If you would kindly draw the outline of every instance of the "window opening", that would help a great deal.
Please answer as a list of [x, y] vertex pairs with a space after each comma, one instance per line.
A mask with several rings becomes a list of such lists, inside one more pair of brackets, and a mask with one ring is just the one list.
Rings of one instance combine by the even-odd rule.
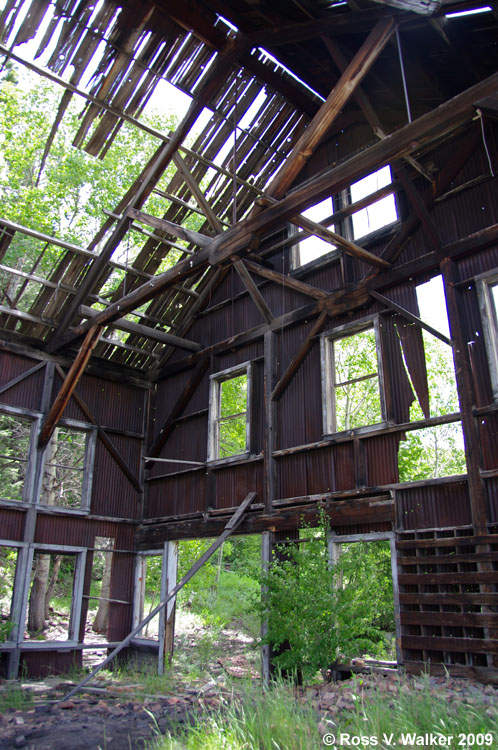
[[[162, 555], [141, 554], [138, 557], [137, 563], [138, 567], [138, 587], [137, 598], [135, 608], [135, 618], [134, 627], [149, 614], [160, 603], [161, 595]], [[137, 639], [143, 639], [157, 641], [159, 636], [159, 630], [160, 612], [137, 634]]]
[[336, 432], [376, 424], [383, 420], [383, 410], [380, 387], [380, 377], [377, 353], [377, 338], [375, 328], [370, 327], [358, 332], [340, 337], [327, 339], [329, 365], [327, 369], [329, 383], [326, 394], [327, 414], [327, 432]]
[[[353, 237], [357, 238], [365, 236], [397, 220], [398, 219], [394, 194], [390, 194], [352, 215]], [[386, 166], [354, 183], [350, 187], [350, 198], [353, 203], [367, 196], [392, 182], [392, 178], [390, 166]]]
[[[299, 267], [308, 263], [334, 250], [334, 246], [314, 235], [310, 236], [297, 244], [294, 249], [294, 267]], [[319, 224], [334, 213], [333, 199], [329, 197], [302, 212], [302, 215]]]
[[4, 413], [0, 413], [0, 497], [3, 499], [21, 501], [26, 498], [25, 488], [28, 475], [30, 441], [33, 421]]
[[74, 595], [76, 567], [77, 558], [75, 554], [69, 554], [37, 550], [34, 555], [31, 573], [25, 640], [33, 641], [55, 640], [53, 641], [74, 640], [76, 636], [76, 624], [74, 620]]
[[89, 431], [66, 426], [60, 426], [55, 429], [45, 451], [40, 500], [41, 504], [70, 508], [85, 508], [89, 503], [89, 484], [86, 472], [89, 456]]
[[410, 482], [448, 476], [466, 474], [466, 467], [464, 441], [462, 427], [460, 422], [447, 424], [436, 425], [417, 430], [407, 431], [405, 439], [400, 443], [398, 455], [399, 482]]
[[[114, 538], [104, 537], [95, 537], [91, 577], [89, 594], [84, 597], [88, 599], [88, 604], [84, 632], [84, 640], [85, 644], [96, 643], [94, 644], [108, 642], [109, 611], [111, 595], [111, 576], [115, 542]], [[102, 656], [102, 650], [84, 649], [83, 654], [83, 666], [94, 666]]]
[[373, 541], [341, 541], [341, 537], [333, 536], [329, 545], [330, 562], [334, 565], [334, 583], [338, 593], [337, 598], [340, 610], [345, 609], [350, 616], [354, 613], [352, 620], [353, 631], [350, 645], [344, 644], [343, 651], [349, 647], [348, 658], [365, 660], [374, 659], [389, 662], [392, 667], [397, 663], [396, 640], [396, 617], [394, 599], [392, 547], [390, 538]]
[[5, 545], [0, 545], [0, 643], [9, 640], [10, 634], [15, 624], [12, 619], [13, 592], [16, 568], [18, 557], [18, 548]]
[[[422, 336], [427, 376], [427, 383], [429, 398], [429, 416], [434, 417], [459, 412], [459, 403], [452, 347], [431, 334], [427, 330], [422, 330]], [[449, 326], [442, 277], [438, 275], [426, 283], [415, 286], [421, 319], [449, 337]], [[416, 399], [412, 404], [410, 410], [410, 421], [423, 419], [424, 415], [419, 403]], [[452, 429], [458, 430], [455, 425], [448, 425]]]
[[209, 453], [210, 459], [220, 459], [247, 453], [249, 448], [249, 365], [242, 371], [229, 371], [225, 374], [214, 376], [211, 381], [211, 443]]

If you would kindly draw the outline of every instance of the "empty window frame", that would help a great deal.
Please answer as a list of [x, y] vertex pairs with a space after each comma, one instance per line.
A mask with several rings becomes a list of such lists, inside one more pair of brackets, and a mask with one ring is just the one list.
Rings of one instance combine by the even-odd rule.
[[490, 374], [494, 400], [498, 402], [498, 271], [478, 278], [477, 285], [482, 323], [484, 332], [490, 370]]
[[[303, 212], [304, 216], [318, 223], [323, 222], [326, 226], [330, 226], [330, 219], [337, 210], [342, 209], [365, 198], [392, 183], [391, 168], [387, 165], [361, 179], [342, 191], [337, 196], [326, 198]], [[350, 215], [332, 228], [341, 235], [350, 240], [366, 236], [398, 220], [398, 216], [395, 195], [391, 193]], [[294, 246], [292, 264], [293, 268], [297, 268], [335, 250], [334, 246], [315, 236], [303, 240]]]
[[90, 504], [91, 482], [96, 432], [92, 430], [61, 423], [55, 430], [44, 452], [44, 457], [39, 500], [40, 504], [67, 508], [87, 510]]
[[208, 460], [224, 459], [249, 453], [250, 439], [250, 424], [249, 420], [251, 388], [251, 363], [244, 364], [212, 375], [210, 382], [210, 409], [208, 455]]
[[80, 547], [45, 545], [37, 545], [35, 549], [31, 548], [28, 569], [31, 569], [30, 584], [26, 589], [24, 607], [24, 641], [32, 641], [37, 648], [42, 647], [43, 642], [66, 642], [77, 643], [81, 616], [86, 550]]
[[15, 414], [3, 412], [0, 415], [0, 498], [4, 500], [23, 501], [29, 501], [30, 495], [30, 487], [32, 442], [35, 420], [24, 417]]
[[380, 360], [378, 354], [380, 350], [379, 345], [378, 323], [376, 319], [361, 327], [348, 328], [323, 336], [322, 341], [324, 428], [325, 435], [374, 425], [383, 422], [385, 413], [382, 384], [383, 380]]
[[[306, 264], [334, 250], [334, 246], [314, 235], [312, 235], [294, 245], [292, 264], [293, 268], [297, 268]], [[334, 210], [333, 198], [329, 197], [302, 212], [303, 216], [317, 223], [324, 221], [333, 214]]]
[[[394, 194], [390, 194], [351, 215], [353, 238], [363, 237], [396, 221], [398, 218]], [[350, 187], [350, 202], [354, 203], [392, 183], [391, 168], [387, 165], [354, 183]]]

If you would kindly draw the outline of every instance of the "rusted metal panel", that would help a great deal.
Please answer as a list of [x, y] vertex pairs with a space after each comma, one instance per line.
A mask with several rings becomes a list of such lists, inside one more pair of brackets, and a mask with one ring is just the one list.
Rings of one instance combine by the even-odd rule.
[[[208, 420], [207, 413], [177, 424], [160, 454], [159, 458], [176, 459], [186, 461], [205, 462], [207, 457], [208, 429]], [[151, 473], [151, 477], [156, 477], [173, 473], [190, 468], [185, 465], [158, 461], [154, 463]]]
[[[41, 368], [17, 384], [10, 388], [0, 395], [0, 403], [12, 406], [21, 407], [34, 410], [39, 410], [40, 406], [44, 375], [44, 368]], [[39, 360], [35, 360], [20, 356], [10, 352], [0, 352], [0, 386], [5, 385], [15, 378], [39, 364]]]
[[486, 479], [486, 484], [488, 503], [488, 519], [490, 524], [494, 524], [498, 523], [498, 478], [492, 478], [487, 480]]
[[498, 445], [498, 414], [489, 414], [479, 418], [479, 422], [482, 445], [483, 461], [483, 469], [494, 469], [498, 468], [498, 457], [496, 449]]
[[224, 468], [215, 471], [215, 478], [216, 494], [215, 507], [218, 509], [235, 507], [239, 505], [249, 492], [257, 492], [257, 502], [262, 502], [263, 496], [263, 464], [261, 462], [244, 465]]
[[431, 486], [416, 487], [397, 490], [397, 516], [399, 528], [405, 530], [444, 528], [450, 528], [471, 524], [470, 504], [466, 482], [456, 482], [449, 484], [436, 483]]
[[[95, 418], [101, 425], [138, 433], [142, 434], [147, 393], [146, 389], [86, 375], [81, 380], [77, 388], [77, 394], [85, 403]], [[64, 417], [87, 421], [77, 405], [74, 399], [71, 399], [64, 413]], [[61, 382], [60, 378], [55, 376], [52, 394], [54, 399], [60, 388]]]
[[21, 673], [31, 678], [44, 678], [50, 675], [64, 674], [75, 669], [80, 669], [82, 665], [82, 654], [81, 650], [57, 650], [55, 647], [54, 650], [26, 651], [21, 654]]
[[285, 498], [306, 495], [308, 486], [306, 478], [306, 454], [300, 453], [290, 456], [280, 457], [276, 460], [277, 474], [277, 494], [278, 498]]
[[356, 486], [355, 475], [354, 450], [352, 441], [347, 443], [338, 444], [333, 447], [333, 454], [335, 470], [336, 490], [345, 490], [353, 488]]
[[55, 515], [38, 513], [34, 541], [39, 544], [47, 544], [94, 547], [95, 536], [116, 538], [119, 532], [122, 536], [128, 534], [127, 547], [120, 547], [115, 543], [115, 549], [133, 549], [133, 537], [135, 525], [131, 525], [109, 521], [99, 521], [67, 515]]
[[25, 515], [25, 511], [21, 509], [17, 510], [5, 508], [0, 508], [0, 536], [5, 539], [15, 541], [22, 541]]
[[[315, 341], [310, 351], [293, 377], [279, 402], [278, 409], [278, 424], [277, 445], [279, 449], [321, 440], [322, 434], [321, 378], [320, 355], [319, 341]], [[279, 351], [280, 373], [283, 373], [297, 352], [312, 326], [313, 322], [309, 324], [293, 327], [282, 333], [279, 342]]]
[[[98, 438], [97, 440], [93, 472], [94, 479], [92, 483], [91, 512], [97, 515], [112, 516], [123, 518], [138, 519], [140, 514], [139, 495], [113, 458]], [[140, 475], [142, 451], [142, 440], [114, 434], [110, 437], [113, 444], [136, 477]]]
[[475, 403], [478, 407], [490, 404], [493, 400], [484, 332], [480, 314], [479, 305], [475, 283], [471, 282], [463, 290], [460, 298], [463, 304], [462, 317], [465, 338], [467, 342], [469, 360], [470, 360], [474, 389]]
[[[110, 603], [108, 635], [110, 641], [122, 640], [131, 631], [132, 619], [132, 594], [133, 590], [136, 554], [113, 554], [110, 598], [128, 602], [129, 604]], [[117, 549], [132, 549], [134, 536], [134, 530], [123, 526], [118, 531], [115, 544]]]
[[194, 512], [204, 512], [206, 508], [206, 477], [204, 471], [194, 471], [164, 479], [154, 481], [149, 483], [147, 507], [145, 518], [151, 518], [183, 514]]
[[[346, 525], [347, 526], [335, 526], [331, 528], [333, 532], [338, 535], [366, 534], [374, 532], [380, 533], [383, 532], [388, 532], [393, 530], [393, 524], [391, 520], [379, 520], [378, 522]], [[393, 511], [384, 509], [379, 511], [379, 516], [391, 515]]]
[[398, 482], [398, 466], [397, 457], [399, 440], [400, 438], [399, 433], [380, 435], [363, 441], [365, 448], [367, 475], [367, 486], [379, 486]]

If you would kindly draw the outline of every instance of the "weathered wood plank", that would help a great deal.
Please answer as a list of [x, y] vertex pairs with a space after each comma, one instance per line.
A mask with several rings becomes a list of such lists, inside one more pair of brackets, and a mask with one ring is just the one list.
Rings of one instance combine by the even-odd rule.
[[235, 270], [242, 281], [254, 303], [264, 319], [269, 325], [274, 318], [273, 314], [267, 304], [258, 288], [251, 277], [244, 263], [238, 258], [234, 263]]
[[53, 404], [48, 414], [43, 423], [38, 440], [38, 445], [41, 449], [48, 443], [61, 416], [74, 391], [74, 390], [82, 375], [93, 350], [98, 342], [103, 328], [97, 325], [89, 330]]
[[312, 346], [315, 337], [323, 328], [329, 317], [326, 312], [322, 312], [314, 324], [299, 350], [276, 385], [271, 395], [272, 400], [278, 401], [281, 398], [295, 374], [306, 357]]

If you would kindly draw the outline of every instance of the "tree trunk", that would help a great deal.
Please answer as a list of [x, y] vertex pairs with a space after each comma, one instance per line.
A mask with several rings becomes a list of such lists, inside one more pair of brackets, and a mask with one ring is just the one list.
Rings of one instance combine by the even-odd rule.
[[92, 626], [93, 631], [103, 634], [107, 633], [108, 626], [109, 604], [111, 576], [113, 552], [110, 550], [104, 552], [105, 557], [105, 561], [100, 594], [101, 597], [98, 610]]
[[45, 595], [44, 616], [45, 620], [48, 620], [50, 616], [50, 601], [52, 597], [58, 577], [61, 565], [62, 559], [62, 555], [55, 555], [52, 571]]
[[[47, 589], [49, 581], [50, 555], [37, 553], [35, 557], [36, 561], [34, 575], [29, 600], [28, 625], [28, 632], [39, 632], [45, 628], [46, 612], [46, 601]], [[56, 467], [47, 465], [55, 462], [57, 448], [57, 427], [46, 450], [45, 463], [42, 484], [42, 502], [47, 505], [55, 505], [56, 480]]]

